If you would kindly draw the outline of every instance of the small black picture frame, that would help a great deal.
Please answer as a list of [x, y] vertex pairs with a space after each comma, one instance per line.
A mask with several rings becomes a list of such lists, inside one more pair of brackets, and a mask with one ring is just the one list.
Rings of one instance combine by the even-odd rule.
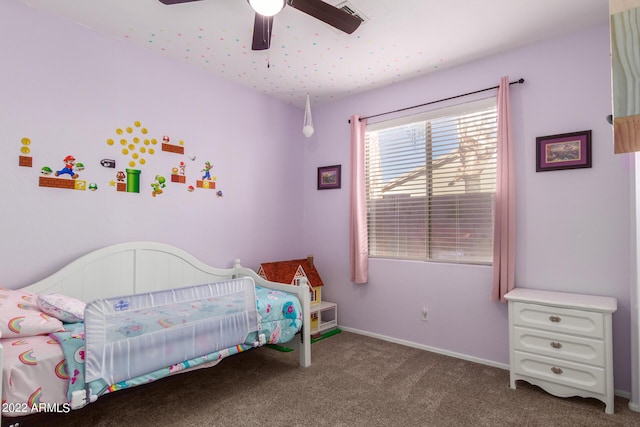
[[331, 166], [318, 167], [317, 182], [317, 190], [333, 189], [337, 189], [341, 188], [341, 165], [333, 165]]

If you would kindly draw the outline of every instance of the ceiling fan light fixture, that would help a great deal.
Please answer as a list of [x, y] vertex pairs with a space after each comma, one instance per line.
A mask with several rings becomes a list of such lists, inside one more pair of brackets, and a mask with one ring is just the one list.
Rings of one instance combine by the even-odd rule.
[[248, 0], [251, 6], [255, 12], [263, 16], [269, 17], [277, 14], [284, 8], [286, 0]]

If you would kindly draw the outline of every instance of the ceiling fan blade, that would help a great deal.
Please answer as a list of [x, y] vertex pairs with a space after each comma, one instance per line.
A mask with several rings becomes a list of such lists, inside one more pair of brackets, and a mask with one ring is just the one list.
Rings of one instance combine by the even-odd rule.
[[170, 5], [177, 4], [186, 3], [196, 1], [200, 1], [198, 0], [158, 0], [162, 3], [166, 5]]
[[271, 37], [273, 25], [273, 16], [269, 17], [265, 17], [257, 13], [255, 14], [252, 47], [252, 50], [264, 50], [269, 49], [271, 42]]
[[361, 19], [323, 1], [319, 0], [287, 0], [287, 4], [291, 6], [344, 32], [350, 34], [356, 30], [362, 22]]

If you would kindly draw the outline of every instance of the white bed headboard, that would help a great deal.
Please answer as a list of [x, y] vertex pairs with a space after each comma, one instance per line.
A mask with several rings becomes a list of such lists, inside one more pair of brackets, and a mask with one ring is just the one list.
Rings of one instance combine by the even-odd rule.
[[50, 276], [22, 289], [35, 293], [59, 293], [88, 302], [96, 299], [147, 292], [231, 279], [237, 272], [237, 268], [217, 268], [206, 265], [185, 251], [170, 245], [154, 242], [131, 242], [109, 246], [89, 253], [75, 260]]

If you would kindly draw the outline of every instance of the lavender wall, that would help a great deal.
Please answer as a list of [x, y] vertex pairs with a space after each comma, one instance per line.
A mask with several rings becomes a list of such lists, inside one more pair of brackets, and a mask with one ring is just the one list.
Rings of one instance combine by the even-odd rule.
[[[235, 257], [240, 257], [245, 265], [255, 268], [260, 262], [306, 254], [298, 240], [302, 232], [302, 192], [300, 159], [303, 154], [299, 127], [304, 113], [283, 103], [189, 67], [176, 63], [61, 19], [14, 2], [1, 1], [0, 6], [0, 85], [0, 180], [2, 187], [2, 220], [0, 224], [0, 286], [13, 288], [30, 284], [87, 251], [120, 241], [155, 240], [180, 246], [206, 262], [222, 266], [231, 265]], [[119, 149], [106, 145], [107, 138], [116, 136], [115, 129], [131, 126], [138, 119], [153, 137], [171, 136], [172, 142], [185, 141], [185, 157], [158, 151], [142, 169], [140, 194], [117, 193], [109, 184], [116, 171], [99, 166], [101, 158], [115, 158], [122, 169], [129, 158], [119, 154]], [[187, 175], [194, 180], [208, 159], [224, 196], [218, 199], [213, 191], [199, 190], [189, 193], [182, 184], [169, 184], [162, 195], [152, 198], [150, 184], [157, 173], [167, 176], [180, 160], [187, 161]], [[69, 153], [87, 166], [79, 178], [94, 181], [100, 186], [97, 192], [42, 188], [38, 186], [39, 170], [44, 164], [58, 170]], [[31, 138], [34, 168], [17, 167], [22, 137]], [[197, 155], [195, 163], [186, 159], [187, 155]], [[296, 127], [288, 118], [295, 117]]]
[[[516, 286], [579, 293], [608, 295], [618, 298], [618, 310], [614, 317], [615, 389], [626, 392], [630, 391], [630, 223], [630, 157], [613, 155], [612, 130], [604, 119], [611, 111], [611, 93], [608, 25], [604, 25], [590, 30], [438, 72], [404, 83], [358, 95], [314, 109], [315, 134], [304, 151], [304, 204], [305, 242], [313, 252], [326, 285], [322, 297], [339, 303], [339, 323], [343, 326], [500, 365], [508, 365], [508, 337], [507, 310], [505, 304], [489, 302], [492, 272], [489, 267], [370, 259], [370, 283], [354, 286], [349, 279], [348, 233], [349, 191], [349, 129], [347, 121], [351, 114], [371, 115], [496, 85], [502, 75], [509, 75], [512, 81], [522, 77], [527, 83], [511, 88], [517, 183], [517, 231]], [[535, 173], [535, 137], [576, 131], [593, 130], [593, 169]], [[319, 165], [343, 164], [342, 190], [315, 191], [315, 171]], [[422, 306], [430, 309], [430, 322], [421, 321]]]

